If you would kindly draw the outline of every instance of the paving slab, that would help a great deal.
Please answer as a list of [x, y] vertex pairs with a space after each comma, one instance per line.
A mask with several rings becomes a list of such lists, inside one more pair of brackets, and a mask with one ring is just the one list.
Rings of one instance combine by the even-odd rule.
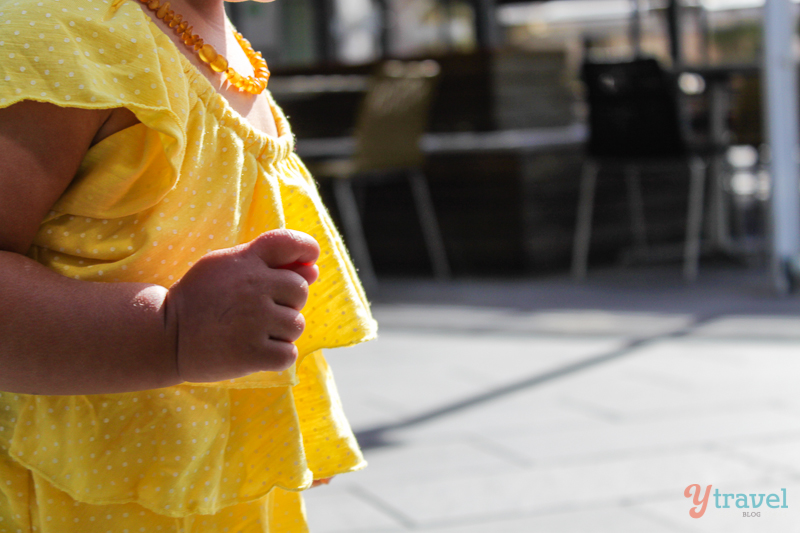
[[707, 410], [745, 409], [760, 405], [773, 405], [792, 401], [791, 388], [800, 381], [800, 360], [796, 357], [798, 344], [745, 341], [714, 341], [710, 339], [679, 339], [656, 342], [633, 350], [629, 357], [610, 362], [589, 372], [565, 378], [560, 385], [564, 400], [570, 404], [596, 410], [616, 418], [665, 416]]
[[[579, 510], [581, 506], [606, 504], [612, 505], [641, 498], [679, 494], [692, 482], [727, 484], [738, 482], [756, 482], [764, 478], [762, 470], [713, 452], [689, 451], [612, 459], [590, 463], [532, 468], [511, 473], [477, 473], [456, 478], [423, 478], [406, 484], [385, 480], [370, 483], [366, 490], [380, 500], [399, 510], [417, 527], [430, 526], [455, 520], [500, 518], [530, 512], [558, 512], [570, 509]], [[348, 483], [360, 484], [355, 478]]]
[[435, 440], [444, 440], [456, 438], [482, 438], [506, 431], [524, 430], [540, 434], [556, 434], [567, 431], [584, 430], [607, 427], [611, 422], [593, 413], [567, 405], [553, 392], [536, 389], [521, 391], [489, 401], [418, 424], [406, 426], [389, 433], [408, 443]]
[[429, 528], [425, 527], [415, 530], [426, 533], [569, 533], [603, 531], [612, 531], [616, 533], [677, 533], [683, 530], [670, 524], [657, 515], [632, 512], [624, 507], [606, 507], [583, 510], [575, 512], [508, 518], [483, 522], [473, 520], [466, 524], [458, 524]]
[[375, 317], [383, 327], [394, 329], [433, 330], [466, 330], [475, 332], [488, 331], [515, 333], [523, 332], [528, 333], [574, 335], [599, 335], [633, 337], [660, 335], [682, 330], [692, 325], [694, 321], [693, 315], [682, 313], [632, 312], [591, 309], [559, 310], [529, 312], [507, 309], [484, 309], [464, 306], [397, 304], [389, 304], [376, 308]]
[[[757, 453], [758, 447], [747, 447], [750, 441], [771, 441], [777, 438], [784, 442], [787, 437], [800, 438], [800, 417], [763, 409], [755, 409], [744, 413], [704, 414], [675, 418], [621, 422], [599, 426], [593, 426], [553, 433], [544, 433], [519, 426], [513, 430], [501, 430], [485, 434], [486, 441], [497, 444], [513, 453], [515, 457], [523, 457], [536, 464], [575, 461], [588, 461], [611, 457], [618, 457], [645, 454], [655, 451], [701, 448], [714, 448], [725, 446]], [[782, 452], [787, 453], [789, 449], [783, 448]], [[795, 452], [800, 451], [800, 447], [796, 447]]]
[[468, 335], [424, 332], [418, 333], [390, 331], [381, 334], [376, 341], [351, 348], [331, 351], [328, 356], [345, 402], [367, 402], [395, 417], [419, 415], [427, 410], [466, 400], [524, 380], [534, 378], [570, 364], [590, 359], [619, 348], [622, 342], [617, 338], [589, 338], [507, 337], [503, 335]]
[[752, 315], [748, 316], [727, 316], [710, 322], [695, 329], [692, 335], [701, 336], [735, 338], [753, 338], [775, 340], [783, 339], [800, 340], [800, 317], [790, 316], [767, 316]]
[[[753, 439], [747, 442], [729, 442], [725, 448], [745, 459], [752, 461], [752, 464], [757, 465], [768, 472], [785, 475], [800, 479], [800, 435], [793, 435], [782, 438], [773, 438]], [[796, 495], [800, 499], [800, 492]]]
[[338, 490], [333, 484], [324, 488], [320, 487], [304, 492], [304, 498], [308, 511], [308, 519], [310, 531], [317, 533], [393, 533], [406, 530], [405, 526], [399, 521], [367, 501], [355, 494], [346, 490]]
[[414, 484], [422, 480], [439, 480], [468, 478], [471, 483], [476, 476], [520, 472], [522, 467], [517, 463], [480, 442], [472, 442], [466, 439], [456, 441], [444, 442], [432, 442], [421, 444], [392, 446], [376, 449], [369, 454], [370, 467], [349, 480], [363, 487], [386, 483], [409, 483]]
[[[327, 487], [309, 491], [307, 501], [312, 533], [505, 533], [526, 532], [613, 533], [720, 532], [785, 533], [800, 529], [800, 442], [800, 298], [774, 298], [763, 279], [734, 272], [704, 272], [698, 284], [684, 285], [678, 273], [655, 270], [616, 274], [598, 272], [583, 286], [562, 278], [505, 282], [464, 281], [448, 284], [392, 282], [374, 307], [382, 328], [378, 341], [328, 353], [345, 407], [370, 464], [366, 471], [340, 477]], [[787, 489], [789, 508], [764, 510], [759, 517], [743, 517], [740, 509], [709, 509], [701, 519], [690, 518], [685, 488], [693, 483], [741, 493]]]

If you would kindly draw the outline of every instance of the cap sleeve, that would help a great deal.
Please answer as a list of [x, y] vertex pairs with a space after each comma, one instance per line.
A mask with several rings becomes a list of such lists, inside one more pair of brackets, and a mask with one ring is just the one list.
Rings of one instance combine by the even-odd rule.
[[[161, 176], [157, 190], [130, 183], [121, 184], [128, 191], [146, 191], [146, 198], [107, 189], [108, 198], [100, 199], [90, 191], [83, 190], [84, 183], [79, 176], [60, 201], [61, 208], [72, 213], [89, 216], [98, 215], [100, 205], [105, 216], [125, 216], [132, 209], [138, 210], [158, 202], [175, 183], [185, 149], [185, 127], [189, 106], [187, 80], [174, 47], [164, 45], [168, 37], [153, 27], [145, 13], [133, 2], [124, 3], [110, 20], [103, 20], [111, 5], [105, 0], [31, 0], [23, 1], [1, 0], [0, 5], [0, 109], [27, 99], [61, 106], [90, 109], [129, 108], [149, 131], [149, 139], [140, 140], [139, 144], [152, 148], [155, 142], [161, 146], [157, 157], [163, 157], [168, 176]], [[136, 208], [113, 204], [123, 197]], [[108, 172], [119, 174], [120, 165], [106, 165]], [[92, 178], [96, 180], [98, 169], [92, 168]], [[106, 188], [112, 180], [103, 180]]]

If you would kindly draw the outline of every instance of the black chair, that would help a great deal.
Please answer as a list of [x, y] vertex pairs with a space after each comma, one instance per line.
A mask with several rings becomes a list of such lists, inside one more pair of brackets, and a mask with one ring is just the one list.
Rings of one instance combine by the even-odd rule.
[[662, 168], [669, 165], [688, 165], [690, 172], [689, 196], [686, 234], [683, 253], [683, 275], [689, 281], [697, 277], [702, 223], [706, 164], [702, 158], [688, 149], [682, 134], [677, 101], [677, 85], [673, 76], [663, 70], [655, 59], [637, 59], [622, 63], [587, 63], [583, 65], [582, 77], [588, 91], [590, 137], [587, 146], [587, 157], [582, 170], [575, 236], [573, 241], [572, 274], [576, 280], [586, 278], [596, 183], [600, 167], [612, 165], [621, 169], [625, 178], [635, 250], [641, 253], [647, 253], [647, 238], [644, 206], [639, 175], [643, 168]]

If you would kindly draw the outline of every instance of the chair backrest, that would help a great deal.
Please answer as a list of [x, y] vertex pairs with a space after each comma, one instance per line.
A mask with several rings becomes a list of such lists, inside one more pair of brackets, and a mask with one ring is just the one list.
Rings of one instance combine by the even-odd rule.
[[681, 133], [677, 102], [677, 89], [674, 77], [665, 72], [655, 59], [639, 59], [622, 63], [587, 63], [583, 65], [582, 76], [588, 90], [590, 133], [588, 148], [589, 154], [596, 157], [611, 157], [640, 158], [684, 155], [686, 150]]
[[370, 81], [368, 89], [357, 118], [355, 131], [356, 143], [356, 167], [361, 171], [416, 167], [423, 163], [423, 154], [419, 146], [420, 139], [427, 127], [433, 92], [440, 70], [438, 64], [431, 60], [416, 62], [393, 61], [384, 63]]

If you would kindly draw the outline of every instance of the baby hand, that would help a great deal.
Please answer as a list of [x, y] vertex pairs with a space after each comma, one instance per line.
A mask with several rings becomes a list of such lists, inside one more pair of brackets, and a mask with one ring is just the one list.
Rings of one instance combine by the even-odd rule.
[[236, 378], [259, 371], [281, 371], [291, 366], [299, 355], [293, 343], [300, 337], [305, 325], [304, 317], [300, 312], [307, 300], [308, 288], [318, 277], [318, 269], [315, 263], [319, 254], [319, 245], [307, 234], [291, 230], [276, 230], [265, 233], [248, 243], [232, 248], [212, 252], [202, 257], [167, 294], [167, 326], [175, 338], [176, 367], [181, 380], [191, 382], [213, 382]]

